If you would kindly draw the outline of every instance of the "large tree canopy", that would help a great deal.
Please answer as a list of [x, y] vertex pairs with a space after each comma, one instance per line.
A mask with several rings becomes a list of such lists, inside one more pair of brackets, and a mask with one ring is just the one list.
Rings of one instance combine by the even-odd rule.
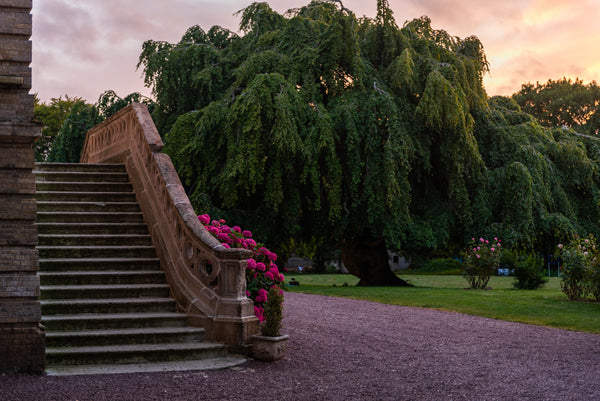
[[594, 81], [586, 85], [579, 79], [572, 80], [564, 78], [555, 81], [550, 79], [544, 85], [538, 82], [534, 85], [530, 83], [523, 84], [520, 91], [511, 96], [521, 107], [523, 111], [533, 115], [542, 124], [549, 127], [558, 127], [565, 126], [586, 134], [598, 134], [600, 129], [600, 88]]
[[[429, 254], [437, 250], [456, 251], [473, 235], [486, 232], [498, 236], [510, 236], [510, 243], [522, 246], [540, 245], [539, 231], [560, 237], [575, 231], [582, 207], [598, 194], [595, 162], [587, 158], [587, 148], [567, 132], [548, 133], [509, 99], [499, 98], [489, 103], [481, 80], [489, 68], [481, 43], [476, 37], [458, 38], [434, 29], [426, 16], [398, 27], [386, 0], [378, 0], [376, 18], [358, 18], [338, 1], [316, 1], [280, 16], [265, 3], [255, 3], [240, 12], [243, 37], [216, 26], [206, 32], [196, 26], [189, 29], [178, 44], [150, 41], [145, 42], [138, 66], [143, 66], [147, 85], [152, 87], [158, 105], [153, 115], [182, 180], [199, 211], [219, 214], [253, 228], [275, 248], [283, 248], [290, 240], [325, 243], [341, 250], [345, 265], [364, 285], [405, 284], [389, 271], [386, 249], [393, 248], [410, 255]], [[572, 174], [565, 164], [576, 161], [583, 170]], [[589, 218], [596, 225], [596, 203]]]

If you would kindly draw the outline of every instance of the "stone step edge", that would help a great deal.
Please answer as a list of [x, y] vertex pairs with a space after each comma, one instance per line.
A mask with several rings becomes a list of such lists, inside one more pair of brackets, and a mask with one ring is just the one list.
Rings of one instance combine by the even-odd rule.
[[48, 305], [48, 306], [55, 305], [74, 305], [115, 304], [138, 304], [136, 305], [151, 303], [173, 303], [176, 301], [172, 298], [164, 297], [143, 297], [139, 298], [112, 298], [90, 299], [58, 299], [40, 300], [41, 306]]
[[61, 321], [88, 320], [94, 320], [98, 321], [107, 320], [133, 320], [156, 319], [187, 319], [187, 315], [182, 313], [172, 312], [163, 312], [159, 313], [155, 312], [140, 312], [136, 313], [109, 313], [105, 314], [93, 313], [68, 314], [54, 315], [42, 315], [42, 324], [46, 321], [51, 322]]
[[205, 333], [205, 329], [200, 327], [191, 327], [187, 326], [183, 327], [178, 327], [155, 327], [133, 328], [109, 329], [88, 330], [74, 331], [56, 331], [46, 332], [45, 334], [47, 338], [54, 338], [97, 337], [139, 335], [182, 334], [201, 334]]
[[134, 262], [155, 263], [159, 263], [161, 259], [157, 258], [129, 258], [117, 257], [115, 258], [40, 258], [38, 263], [59, 263], [68, 264], [73, 263], [77, 264], [96, 263], [130, 263]]
[[169, 284], [97, 284], [95, 285], [44, 285], [40, 286], [41, 291], [53, 291], [60, 290], [58, 291], [78, 290], [76, 291], [85, 290], [109, 290], [113, 289], [116, 290], [129, 289], [133, 290], [138, 289], [162, 289], [169, 288]]
[[224, 357], [212, 358], [190, 361], [175, 361], [152, 363], [118, 364], [112, 364], [56, 366], [47, 367], [46, 374], [50, 376], [98, 375], [107, 374], [153, 373], [160, 372], [197, 371], [209, 370], [234, 369], [247, 362], [242, 356], [230, 355]]
[[99, 355], [105, 355], [127, 353], [133, 352], [136, 353], [144, 353], [169, 350], [174, 351], [212, 350], [225, 349], [225, 344], [203, 342], [197, 343], [168, 343], [146, 344], [102, 345], [104, 346], [81, 346], [49, 347], [46, 348], [46, 355], [58, 356], [59, 355], [76, 355], [81, 354], [90, 355], [94, 354]]
[[156, 275], [165, 275], [162, 269], [158, 268], [153, 270], [101, 270], [96, 271], [90, 270], [79, 271], [75, 270], [71, 271], [39, 271], [37, 275], [47, 277], [75, 277], [98, 276], [133, 276]]

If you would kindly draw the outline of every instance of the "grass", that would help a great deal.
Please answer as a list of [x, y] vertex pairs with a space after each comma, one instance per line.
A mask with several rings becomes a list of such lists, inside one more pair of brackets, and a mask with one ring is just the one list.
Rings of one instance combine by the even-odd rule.
[[600, 303], [569, 301], [560, 289], [560, 282], [558, 278], [552, 278], [543, 288], [536, 290], [513, 290], [514, 277], [492, 277], [488, 285], [492, 290], [474, 290], [466, 289], [467, 283], [461, 276], [437, 275], [403, 275], [401, 277], [415, 286], [410, 288], [384, 287], [356, 287], [358, 279], [351, 275], [286, 275], [286, 282], [293, 278], [301, 284], [297, 287], [285, 287], [289, 291], [366, 300], [388, 304], [427, 308], [468, 314], [503, 320], [600, 334]]

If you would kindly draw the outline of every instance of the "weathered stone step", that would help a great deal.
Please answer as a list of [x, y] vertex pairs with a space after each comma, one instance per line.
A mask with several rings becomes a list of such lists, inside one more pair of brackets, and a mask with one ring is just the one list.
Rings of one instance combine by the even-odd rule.
[[37, 208], [38, 212], [115, 212], [140, 212], [139, 205], [135, 202], [67, 202], [37, 201]]
[[150, 235], [128, 234], [115, 234], [113, 235], [105, 234], [38, 234], [38, 241], [39, 245], [58, 246], [111, 246], [120, 245], [124, 246], [139, 245], [152, 245], [151, 239]]
[[58, 191], [37, 191], [35, 197], [37, 201], [61, 201], [84, 202], [136, 202], [135, 192], [80, 192]]
[[36, 182], [129, 182], [129, 178], [126, 172], [105, 172], [89, 171], [85, 172], [79, 171], [48, 171], [34, 170], [33, 172], [35, 176]]
[[122, 173], [126, 172], [125, 166], [122, 164], [91, 164], [73, 163], [35, 163], [35, 171], [44, 172], [57, 172], [61, 171], [74, 172], [105, 172]]
[[158, 344], [111, 345], [103, 346], [63, 347], [46, 347], [46, 356], [48, 365], [66, 365], [89, 364], [149, 362], [183, 360], [188, 360], [226, 356], [226, 349], [224, 345], [211, 343], [164, 343]]
[[39, 272], [40, 280], [40, 285], [71, 285], [114, 284], [158, 284], [165, 283], [165, 276], [162, 270], [156, 269], [154, 270], [135, 270], [115, 271], [111, 270], [93, 271], [60, 271], [56, 272], [42, 271]]
[[175, 372], [224, 369], [237, 367], [245, 363], [246, 359], [239, 355], [227, 355], [226, 357], [206, 358], [200, 360], [178, 361], [166, 361], [150, 363], [136, 363], [80, 365], [58, 365], [46, 367], [46, 375], [51, 376], [61, 376], [59, 377], [82, 375], [121, 374], [167, 372]]
[[72, 192], [123, 192], [127, 193], [133, 191], [132, 186], [129, 182], [65, 182], [43, 181], [36, 181], [36, 191]]
[[152, 246], [38, 246], [39, 256], [40, 259], [58, 258], [108, 258], [112, 257], [117, 258], [133, 258], [137, 257], [144, 258], [150, 258], [155, 257], [155, 248]]
[[127, 270], [160, 270], [160, 263], [159, 259], [154, 257], [150, 258], [118, 258], [111, 257], [107, 258], [67, 258], [45, 259], [39, 259], [40, 272], [65, 271], [87, 271], [110, 270], [116, 270], [120, 271]]
[[192, 342], [196, 343], [204, 341], [205, 331], [203, 328], [190, 327], [151, 327], [147, 328], [112, 329], [102, 330], [88, 330], [65, 332], [56, 332], [46, 333], [46, 343], [47, 347], [84, 346], [139, 344], [170, 343]]
[[112, 233], [123, 234], [147, 234], [148, 232], [147, 226], [143, 223], [80, 223], [82, 222], [72, 223], [48, 222], [47, 223], [37, 222], [38, 234], [108, 234]]
[[40, 299], [81, 299], [86, 298], [90, 299], [123, 298], [154, 297], [169, 297], [169, 286], [166, 284], [137, 284], [115, 285], [108, 284], [104, 285], [61, 285], [41, 286], [41, 294]]
[[161, 298], [147, 297], [141, 298], [118, 298], [96, 299], [52, 299], [40, 301], [43, 315], [50, 315], [78, 314], [89, 313], [107, 313], [111, 314], [122, 313], [151, 312], [176, 312], [176, 304], [174, 299], [166, 297]]
[[83, 330], [91, 330], [125, 328], [160, 327], [186, 327], [187, 315], [179, 313], [155, 312], [149, 312], [147, 313], [129, 313], [107, 314], [75, 314], [53, 315], [42, 315], [42, 323], [45, 327], [47, 332], [57, 332]]
[[79, 223], [83, 224], [88, 223], [107, 223], [111, 222], [116, 223], [139, 223], [143, 222], [143, 214], [140, 212], [106, 212], [108, 213], [100, 212], [91, 213], [85, 212], [37, 212], [37, 221], [43, 223], [53, 222], [72, 223]]

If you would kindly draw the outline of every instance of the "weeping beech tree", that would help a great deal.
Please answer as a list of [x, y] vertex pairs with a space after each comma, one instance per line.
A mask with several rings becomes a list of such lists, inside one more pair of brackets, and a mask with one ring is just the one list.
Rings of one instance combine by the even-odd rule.
[[[430, 254], [439, 248], [454, 251], [462, 247], [466, 238], [494, 227], [503, 234], [515, 227], [522, 231], [513, 241], [534, 244], [535, 230], [543, 229], [563, 235], [576, 211], [567, 211], [571, 201], [560, 185], [552, 187], [558, 167], [547, 155], [551, 146], [561, 146], [520, 110], [489, 103], [481, 79], [489, 68], [481, 43], [475, 36], [461, 39], [432, 28], [427, 16], [397, 26], [387, 0], [378, 0], [376, 18], [358, 18], [338, 1], [315, 1], [280, 16], [265, 3], [254, 3], [241, 11], [241, 36], [215, 25], [207, 32], [196, 26], [189, 29], [177, 44], [154, 41], [145, 42], [138, 66], [143, 68], [147, 85], [152, 87], [157, 102], [153, 115], [171, 156], [197, 210], [217, 214], [252, 228], [273, 248], [284, 247], [291, 237], [297, 242], [327, 243], [340, 250], [346, 268], [361, 279], [359, 285], [407, 285], [389, 269], [387, 249], [401, 250], [406, 255]], [[542, 136], [544, 146], [521, 147]], [[528, 123], [533, 134], [516, 134]], [[549, 205], [543, 213], [535, 208], [545, 202]], [[518, 145], [516, 135], [527, 139]], [[498, 142], [511, 148], [500, 150]], [[521, 153], [526, 162], [516, 160]]]

